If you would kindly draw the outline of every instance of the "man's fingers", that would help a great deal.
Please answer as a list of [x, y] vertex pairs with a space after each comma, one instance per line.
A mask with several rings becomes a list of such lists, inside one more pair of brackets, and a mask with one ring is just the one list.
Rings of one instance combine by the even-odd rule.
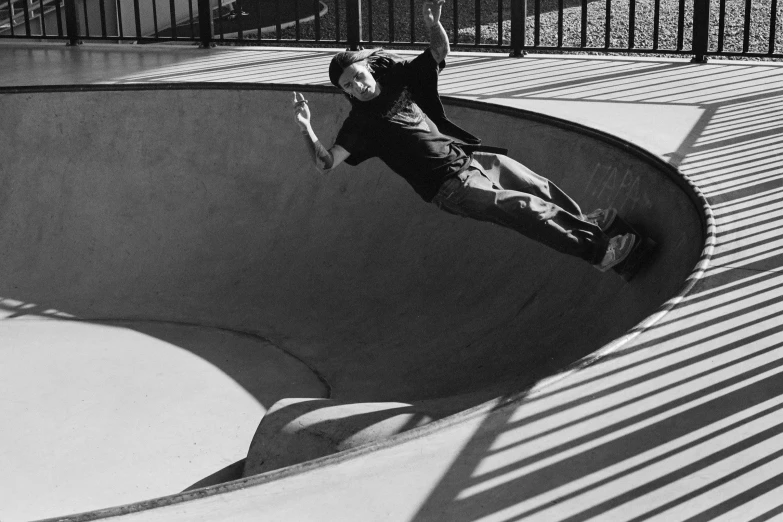
[[295, 91], [293, 93], [294, 96], [292, 104], [293, 105], [295, 106], [299, 104], [305, 103], [308, 101], [304, 98], [303, 94]]
[[292, 103], [294, 107], [300, 107], [305, 104], [307, 103], [307, 101], [301, 93], [294, 92], [294, 99], [293, 103]]
[[423, 10], [425, 14], [429, 15], [433, 15], [441, 10], [443, 5], [445, 4], [445, 0], [428, 0], [423, 3]]

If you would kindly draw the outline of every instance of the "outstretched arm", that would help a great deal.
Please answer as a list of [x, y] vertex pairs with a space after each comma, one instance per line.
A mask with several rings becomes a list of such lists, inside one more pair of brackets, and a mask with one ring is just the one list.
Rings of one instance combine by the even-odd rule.
[[314, 164], [320, 173], [325, 173], [334, 168], [345, 160], [350, 154], [343, 147], [336, 145], [328, 150], [323, 145], [318, 138], [312, 128], [310, 121], [310, 112], [307, 101], [301, 93], [294, 92], [293, 104], [295, 113], [295, 118]]
[[425, 1], [423, 5], [423, 13], [425, 26], [430, 30], [430, 50], [436, 63], [441, 63], [446, 57], [450, 51], [450, 46], [446, 32], [440, 22], [441, 11], [445, 0], [434, 0], [430, 1]]

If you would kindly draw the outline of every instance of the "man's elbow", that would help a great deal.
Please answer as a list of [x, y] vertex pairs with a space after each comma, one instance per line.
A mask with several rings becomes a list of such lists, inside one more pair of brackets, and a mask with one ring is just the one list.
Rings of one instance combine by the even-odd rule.
[[441, 64], [449, 54], [449, 49], [441, 47], [431, 47], [430, 50], [436, 63]]
[[327, 164], [318, 162], [315, 166], [316, 169], [319, 174], [324, 175], [328, 174], [332, 171], [334, 167], [331, 163]]
[[319, 173], [324, 174], [328, 173], [334, 166], [334, 160], [330, 153], [329, 157], [324, 156], [322, 157], [318, 157], [315, 162], [315, 166]]

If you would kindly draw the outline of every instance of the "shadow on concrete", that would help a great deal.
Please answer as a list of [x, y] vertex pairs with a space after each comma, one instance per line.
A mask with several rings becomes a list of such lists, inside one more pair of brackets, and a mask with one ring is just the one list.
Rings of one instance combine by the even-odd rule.
[[[783, 306], [780, 244], [781, 160], [774, 144], [783, 139], [780, 121], [783, 91], [768, 91], [769, 83], [753, 81], [740, 70], [714, 82], [703, 116], [680, 148], [672, 153], [680, 169], [691, 176], [713, 204], [717, 220], [727, 220], [712, 265], [698, 285], [668, 315], [642, 333], [636, 342], [611, 354], [567, 382], [556, 384], [487, 418], [413, 520], [554, 520], [572, 522], [599, 519], [646, 520], [656, 517], [706, 521], [729, 515], [757, 521], [773, 519], [783, 508], [776, 492], [783, 486], [783, 476], [776, 471], [783, 457], [778, 445], [783, 434], [782, 335], [778, 317]], [[665, 81], [667, 68], [687, 79], [687, 66], [655, 66], [656, 84], [644, 85], [647, 70], [611, 73], [562, 82], [556, 74], [540, 86], [492, 94], [570, 97], [585, 100], [602, 95], [604, 101], [622, 101], [634, 95], [634, 103], [659, 103], [668, 95], [677, 104], [690, 95], [704, 97], [703, 87]]]

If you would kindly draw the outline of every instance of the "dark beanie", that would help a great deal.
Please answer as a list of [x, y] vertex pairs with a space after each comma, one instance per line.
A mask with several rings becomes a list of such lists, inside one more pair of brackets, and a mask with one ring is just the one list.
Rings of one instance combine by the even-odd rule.
[[341, 56], [347, 53], [341, 52], [333, 57], [329, 66], [329, 76], [331, 83], [335, 86], [339, 88], [339, 79], [343, 72], [344, 68], [341, 64], [344, 58], [345, 57]]

